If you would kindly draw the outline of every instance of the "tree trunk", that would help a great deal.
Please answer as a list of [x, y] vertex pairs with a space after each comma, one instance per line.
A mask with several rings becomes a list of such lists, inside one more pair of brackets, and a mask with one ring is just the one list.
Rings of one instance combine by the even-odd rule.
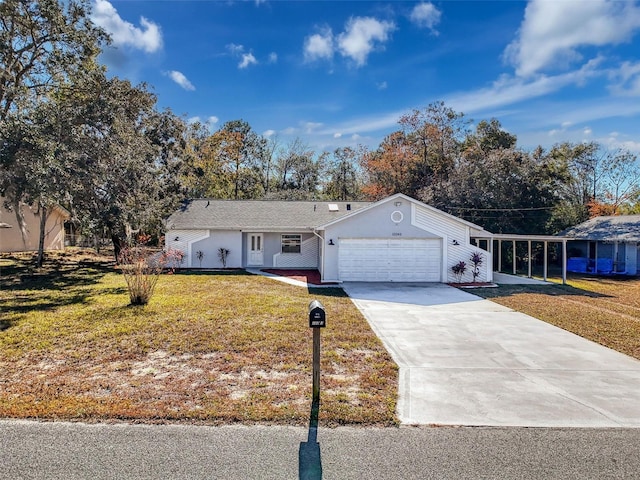
[[44, 246], [46, 230], [46, 223], [48, 215], [48, 211], [46, 207], [41, 203], [39, 203], [40, 217], [39, 242], [38, 246], [38, 250], [36, 262], [36, 267], [41, 268], [43, 264], [44, 258]]
[[111, 237], [114, 248], [114, 255], [116, 263], [118, 264], [119, 262], [120, 255], [124, 246], [124, 242], [123, 241], [117, 234], [113, 233], [112, 232]]

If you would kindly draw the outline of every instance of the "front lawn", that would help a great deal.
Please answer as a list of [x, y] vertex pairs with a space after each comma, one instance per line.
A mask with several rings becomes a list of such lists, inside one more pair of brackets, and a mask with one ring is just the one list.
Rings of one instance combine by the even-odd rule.
[[477, 289], [473, 293], [552, 324], [613, 349], [634, 357], [640, 360], [640, 278], [607, 278], [574, 276], [569, 278], [568, 285], [555, 284], [548, 286], [516, 285], [501, 285], [497, 288]]
[[312, 331], [308, 327], [308, 303], [317, 298], [326, 307], [328, 328], [322, 329], [320, 424], [326, 425], [354, 424], [373, 425], [397, 424], [395, 413], [397, 394], [397, 367], [357, 309], [339, 288], [309, 290], [240, 271], [232, 272], [162, 275], [149, 306], [131, 307], [122, 275], [115, 273], [107, 257], [65, 254], [54, 256], [44, 272], [29, 269], [30, 255], [3, 255], [0, 260], [0, 417], [78, 420], [102, 420], [194, 422], [217, 424], [238, 422], [307, 425], [311, 413]]

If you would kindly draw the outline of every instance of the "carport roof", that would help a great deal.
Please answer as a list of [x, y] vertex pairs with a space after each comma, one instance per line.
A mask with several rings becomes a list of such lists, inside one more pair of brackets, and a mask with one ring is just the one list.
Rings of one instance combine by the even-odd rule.
[[605, 216], [595, 217], [580, 224], [570, 228], [564, 231], [560, 234], [571, 240], [615, 241], [640, 242], [640, 215], [621, 215], [619, 216]]
[[305, 230], [312, 229], [330, 222], [361, 208], [368, 206], [371, 202], [299, 201], [264, 200], [228, 200], [198, 199], [185, 202], [181, 208], [170, 216], [167, 221], [167, 227], [174, 230], [187, 229], [248, 230], [282, 231]]

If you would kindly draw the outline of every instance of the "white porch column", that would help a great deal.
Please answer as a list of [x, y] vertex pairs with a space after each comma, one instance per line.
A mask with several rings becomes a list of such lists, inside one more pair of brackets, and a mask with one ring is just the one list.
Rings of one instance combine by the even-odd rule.
[[513, 253], [512, 251], [512, 263], [513, 263], [512, 267], [513, 275], [515, 275], [517, 274], [517, 270], [516, 251], [516, 242], [514, 239], [512, 242]]
[[532, 250], [532, 244], [531, 240], [528, 240], [528, 277], [531, 278], [532, 276], [532, 262], [531, 258]]

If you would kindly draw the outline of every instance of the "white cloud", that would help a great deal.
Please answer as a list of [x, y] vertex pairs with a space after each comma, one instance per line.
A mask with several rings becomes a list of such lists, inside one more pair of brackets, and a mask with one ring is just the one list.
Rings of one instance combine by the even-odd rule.
[[333, 135], [334, 136], [332, 137], [337, 139], [342, 137], [342, 134], [340, 133], [336, 133]]
[[314, 34], [306, 38], [304, 44], [304, 57], [306, 61], [313, 61], [323, 59], [332, 59], [334, 52], [333, 34], [330, 28], [325, 28], [322, 32]]
[[206, 123], [211, 124], [209, 125], [214, 125], [218, 123], [219, 122], [219, 118], [216, 116], [209, 116]]
[[435, 34], [439, 33], [434, 28], [440, 21], [441, 17], [441, 13], [433, 3], [420, 3], [413, 8], [410, 15], [410, 20], [419, 27], [429, 29]]
[[267, 138], [273, 137], [273, 136], [277, 134], [278, 133], [274, 130], [270, 129], [268, 130], [264, 131], [262, 135]]
[[226, 45], [227, 50], [233, 55], [239, 55], [243, 53], [244, 51], [244, 47], [245, 46], [232, 43]]
[[94, 23], [101, 27], [111, 35], [114, 46], [130, 46], [134, 48], [143, 50], [149, 53], [159, 50], [162, 46], [162, 36], [160, 27], [155, 23], [143, 17], [140, 18], [140, 27], [137, 27], [121, 18], [116, 10], [108, 0], [96, 0], [91, 18]]
[[272, 51], [269, 55], [268, 60], [269, 63], [277, 63], [278, 59], [278, 57], [277, 53], [273, 52]]
[[303, 124], [304, 132], [308, 134], [313, 132], [318, 129], [324, 125], [322, 123], [314, 122], [307, 122]]
[[614, 83], [610, 88], [613, 94], [625, 96], [640, 96], [640, 62], [634, 64], [630, 62], [624, 62], [617, 71], [611, 73], [610, 77]]
[[232, 56], [241, 58], [238, 64], [238, 69], [244, 69], [252, 65], [256, 65], [259, 63], [255, 56], [254, 56], [252, 52], [245, 53], [245, 46], [231, 43], [225, 46]]
[[183, 89], [192, 91], [196, 89], [194, 86], [187, 78], [184, 74], [178, 71], [173, 70], [166, 73], [172, 80], [183, 88]]
[[238, 65], [238, 68], [243, 69], [247, 68], [248, 66], [258, 64], [258, 62], [252, 53], [243, 53], [242, 56], [241, 60]]
[[564, 1], [531, 0], [526, 7], [524, 19], [519, 29], [518, 36], [506, 49], [504, 53], [505, 59], [515, 66], [517, 75], [525, 77], [535, 74], [547, 68], [562, 66], [580, 59], [579, 47], [617, 44], [630, 40], [635, 30], [640, 29], [640, 7], [635, 2], [610, 0]]
[[446, 99], [447, 105], [456, 110], [468, 113], [509, 105], [546, 95], [557, 91], [569, 85], [579, 85], [591, 78], [605, 75], [604, 70], [598, 70], [599, 60], [592, 60], [578, 70], [554, 76], [541, 75], [532, 80], [503, 75], [489, 87], [453, 95]]
[[384, 90], [388, 88], [388, 85], [386, 81], [382, 81], [384, 82], [377, 83], [376, 86], [378, 90]]
[[391, 32], [396, 28], [392, 22], [382, 21], [369, 17], [357, 17], [348, 20], [345, 31], [337, 37], [338, 48], [343, 56], [348, 57], [355, 61], [357, 66], [362, 66], [366, 64], [367, 57], [376, 46], [387, 41]]

